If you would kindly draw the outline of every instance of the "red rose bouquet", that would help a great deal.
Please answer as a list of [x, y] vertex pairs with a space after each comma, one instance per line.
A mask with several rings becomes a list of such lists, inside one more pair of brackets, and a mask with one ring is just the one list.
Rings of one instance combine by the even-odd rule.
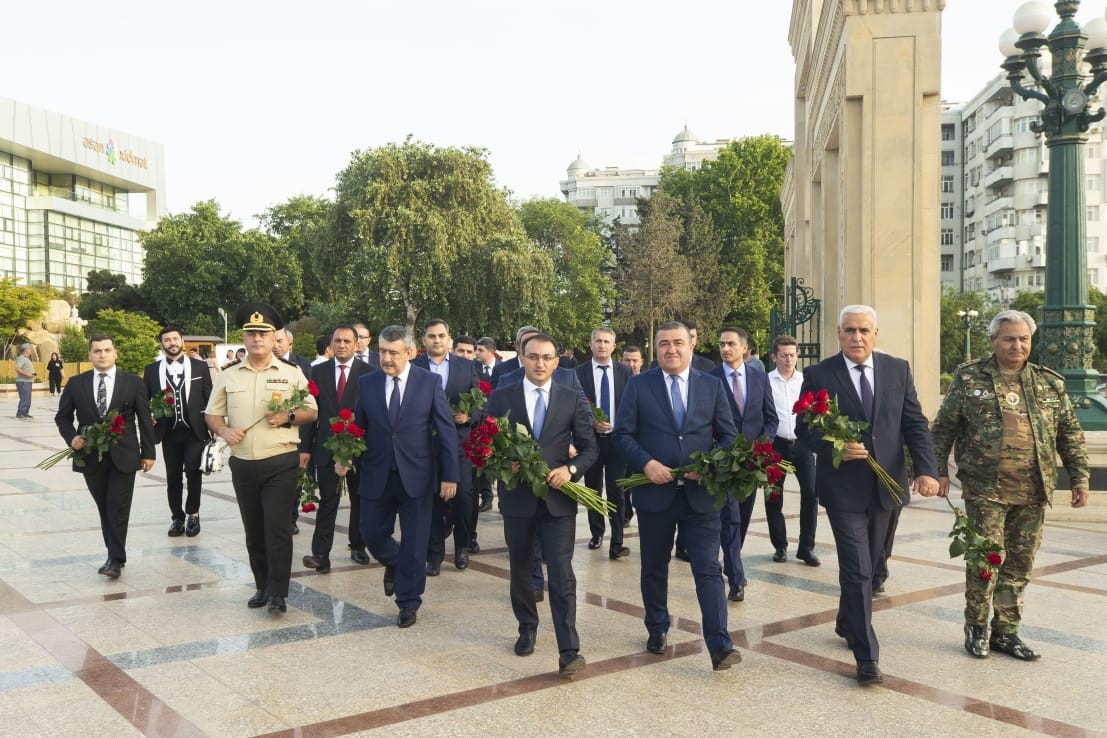
[[[698, 474], [708, 495], [712, 499], [716, 509], [721, 509], [730, 493], [740, 501], [745, 501], [758, 487], [777, 486], [782, 482], [785, 472], [794, 472], [794, 467], [773, 450], [772, 443], [763, 437], [757, 441], [752, 442], [739, 435], [729, 447], [716, 447], [708, 451], [691, 453], [692, 463], [671, 469], [673, 480], [677, 479], [688, 473]], [[615, 481], [624, 490], [652, 483], [643, 471]]]
[[950, 558], [963, 556], [968, 566], [976, 566], [980, 579], [987, 581], [992, 579], [1003, 559], [1001, 546], [985, 536], [973, 526], [966, 513], [959, 508], [946, 496], [947, 503], [955, 514], [955, 523], [949, 535], [952, 539], [949, 550]]
[[175, 412], [175, 406], [178, 400], [177, 394], [171, 385], [167, 385], [163, 391], [156, 394], [151, 398], [150, 405], [152, 414], [155, 419], [161, 419], [173, 417]]
[[82, 429], [80, 435], [84, 437], [86, 443], [82, 449], [76, 450], [71, 447], [55, 453], [36, 465], [35, 469], [48, 470], [64, 459], [72, 459], [75, 467], [80, 468], [85, 466], [87, 457], [96, 451], [98, 461], [102, 461], [104, 455], [121, 439], [125, 432], [126, 420], [118, 411], [114, 410], [100, 422], [86, 426]]
[[477, 387], [466, 393], [460, 393], [457, 404], [452, 409], [453, 414], [463, 414], [471, 416], [475, 410], [482, 408], [487, 400], [487, 396], [491, 394], [492, 388], [491, 384], [484, 380], [480, 380]]
[[[794, 404], [793, 411], [811, 430], [819, 433], [832, 447], [832, 466], [838, 468], [845, 453], [845, 443], [861, 443], [862, 431], [870, 426], [867, 422], [853, 420], [840, 412], [837, 396], [831, 398], [826, 389], [821, 389], [817, 393], [807, 392]], [[867, 463], [896, 502], [901, 505], [903, 501], [903, 489], [870, 454], [866, 459]]]
[[[332, 453], [335, 464], [347, 468], [353, 468], [355, 461], [367, 448], [364, 439], [365, 431], [353, 421], [353, 412], [349, 409], [342, 409], [336, 417], [330, 418], [331, 435], [324, 441], [323, 446]], [[340, 497], [347, 492], [346, 477], [340, 476], [337, 490]]]
[[[462, 443], [463, 452], [483, 476], [503, 482], [510, 488], [525, 483], [539, 499], [545, 499], [549, 488], [546, 478], [551, 470], [541, 457], [537, 443], [522, 424], [514, 423], [506, 416], [499, 418], [488, 416], [471, 430], [470, 437]], [[561, 486], [560, 491], [575, 501], [605, 516], [614, 511], [614, 506], [593, 490], [579, 483], [570, 480]]]
[[308, 513], [316, 510], [320, 499], [316, 493], [318, 489], [318, 485], [315, 479], [311, 476], [307, 466], [300, 469], [298, 480], [299, 500], [302, 512]]

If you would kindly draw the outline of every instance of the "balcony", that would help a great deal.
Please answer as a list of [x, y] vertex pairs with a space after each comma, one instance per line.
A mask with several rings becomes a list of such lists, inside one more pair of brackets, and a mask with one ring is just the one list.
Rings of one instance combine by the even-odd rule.
[[1009, 209], [1013, 209], [1015, 204], [1012, 196], [1004, 196], [996, 197], [986, 203], [984, 207], [984, 214], [989, 215], [1000, 210]]
[[992, 159], [1004, 155], [1010, 154], [1013, 150], [1013, 136], [1009, 133], [999, 136], [985, 144], [984, 148], [987, 159]]
[[1009, 225], [985, 231], [989, 243], [994, 243], [1002, 241], [1015, 241], [1016, 237], [1016, 230], [1015, 226]]
[[1019, 267], [1019, 262], [1020, 257], [1014, 256], [1006, 256], [989, 260], [986, 265], [989, 273], [993, 274], [1013, 271]]
[[1004, 185], [1013, 181], [1013, 166], [1000, 166], [984, 177], [984, 184], [986, 188], [991, 188]]
[[1043, 253], [1033, 254], [1029, 254], [1024, 257], [1028, 266], [1035, 268], [1045, 268], [1046, 264], [1046, 256], [1044, 252]]

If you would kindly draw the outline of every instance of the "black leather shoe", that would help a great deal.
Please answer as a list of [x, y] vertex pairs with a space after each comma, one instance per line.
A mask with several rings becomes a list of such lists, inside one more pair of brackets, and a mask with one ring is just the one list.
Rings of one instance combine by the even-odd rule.
[[268, 612], [272, 613], [279, 612], [286, 612], [287, 610], [286, 602], [284, 597], [275, 595], [268, 598]]
[[613, 560], [629, 556], [630, 552], [630, 548], [624, 546], [610, 548], [609, 553], [609, 558]]
[[591, 550], [599, 549], [602, 545], [603, 541], [603, 535], [593, 536], [592, 537], [588, 544], [588, 548]]
[[817, 567], [821, 565], [821, 560], [812, 552], [806, 551], [804, 552], [798, 552], [796, 556], [797, 559], [802, 561], [807, 565], [813, 567]]
[[247, 602], [247, 606], [252, 609], [260, 608], [266, 604], [268, 599], [266, 591], [258, 589], [255, 593]]
[[200, 533], [201, 528], [198, 514], [193, 514], [188, 516], [184, 531], [187, 537], [194, 537]]
[[331, 569], [331, 563], [328, 558], [308, 555], [305, 555], [302, 560], [303, 567], [316, 570], [319, 573], [328, 573]]
[[402, 608], [399, 612], [397, 620], [397, 624], [399, 628], [408, 628], [416, 623], [417, 617], [416, 610], [409, 608]]
[[860, 686], [866, 686], [882, 684], [883, 680], [883, 676], [876, 661], [859, 661], [857, 664], [856, 680]]
[[1036, 660], [1040, 658], [1040, 654], [1037, 653], [1024, 643], [1016, 633], [1004, 634], [1006, 633], [993, 633], [989, 642], [991, 650], [998, 651], [1009, 655], [1021, 660], [1028, 661]]
[[426, 575], [430, 577], [439, 576], [440, 572], [440, 564], [431, 562], [427, 562], [425, 569]]
[[481, 549], [479, 543], [475, 539], [470, 542], [468, 547], [468, 551], [472, 554], [479, 553]]
[[534, 591], [535, 603], [544, 601], [544, 588], [536, 588]]
[[478, 508], [478, 512], [489, 512], [492, 508], [492, 500], [486, 500], [481, 502]]
[[536, 634], [530, 631], [524, 631], [520, 633], [514, 647], [514, 653], [518, 656], [526, 656], [532, 654], [535, 646]]
[[108, 558], [102, 566], [98, 568], [98, 574], [103, 575], [112, 562], [112, 559]]
[[463, 548], [456, 548], [455, 553], [454, 565], [459, 570], [465, 570], [469, 565], [469, 556], [467, 550]]
[[687, 562], [690, 560], [686, 551], [683, 547], [676, 547], [674, 553], [674, 557], [679, 560]]
[[646, 648], [648, 652], [656, 654], [663, 654], [666, 649], [666, 633], [650, 633], [647, 641]]
[[291, 529], [292, 535], [298, 535], [300, 532], [299, 528], [297, 523], [293, 523]]
[[987, 624], [980, 625], [967, 623], [964, 627], [965, 637], [964, 647], [969, 654], [976, 658], [987, 658], [989, 651]]
[[874, 580], [872, 586], [872, 592], [875, 594], [883, 594], [885, 591], [885, 585], [884, 580]]
[[370, 558], [364, 550], [358, 549], [351, 550], [350, 558], [356, 563], [366, 565], [370, 563]]
[[778, 563], [787, 561], [787, 556], [786, 549], [781, 548], [777, 548], [774, 552], [772, 557], [772, 561]]
[[104, 566], [101, 568], [100, 573], [110, 579], [116, 579], [120, 576], [122, 567], [121, 563], [115, 560], [109, 559]]
[[730, 668], [741, 661], [741, 656], [737, 649], [730, 647], [717, 650], [711, 653], [712, 668], [716, 671], [726, 670]]
[[732, 602], [740, 602], [744, 601], [744, 587], [741, 585], [732, 585], [729, 590], [728, 596], [728, 600]]
[[559, 676], [563, 678], [571, 678], [581, 671], [586, 665], [585, 659], [576, 652], [568, 652], [559, 656]]
[[396, 564], [395, 565], [385, 567], [383, 579], [383, 588], [386, 596], [394, 596], [396, 586], [397, 570]]
[[185, 526], [183, 521], [173, 520], [168, 531], [168, 536], [173, 537], [181, 537], [185, 532]]
[[840, 625], [836, 624], [835, 627], [835, 634], [841, 638], [845, 640], [846, 645], [851, 649], [853, 648], [852, 640], [850, 636]]

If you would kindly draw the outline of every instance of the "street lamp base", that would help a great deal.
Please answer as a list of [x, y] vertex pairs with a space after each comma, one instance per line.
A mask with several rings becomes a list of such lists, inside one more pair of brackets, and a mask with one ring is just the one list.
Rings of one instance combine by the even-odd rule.
[[1102, 431], [1107, 430], [1107, 398], [1100, 395], [1071, 396], [1079, 422], [1085, 431]]

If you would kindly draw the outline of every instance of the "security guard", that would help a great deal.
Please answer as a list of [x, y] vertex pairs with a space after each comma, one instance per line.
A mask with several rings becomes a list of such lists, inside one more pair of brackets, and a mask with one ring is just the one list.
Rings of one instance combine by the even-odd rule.
[[228, 366], [217, 375], [206, 411], [206, 421], [211, 431], [230, 445], [232, 480], [245, 530], [246, 544], [257, 591], [246, 603], [253, 609], [268, 605], [268, 612], [285, 612], [293, 552], [291, 522], [288, 512], [295, 504], [299, 463], [299, 432], [293, 427], [316, 422], [318, 406], [310, 393], [303, 399], [303, 406], [289, 411], [270, 412], [267, 406], [271, 400], [286, 401], [296, 390], [307, 389], [308, 382], [298, 366], [274, 357], [275, 331], [283, 327], [281, 316], [273, 307], [263, 303], [248, 303], [239, 309], [236, 319], [242, 330], [247, 353], [244, 359]]

